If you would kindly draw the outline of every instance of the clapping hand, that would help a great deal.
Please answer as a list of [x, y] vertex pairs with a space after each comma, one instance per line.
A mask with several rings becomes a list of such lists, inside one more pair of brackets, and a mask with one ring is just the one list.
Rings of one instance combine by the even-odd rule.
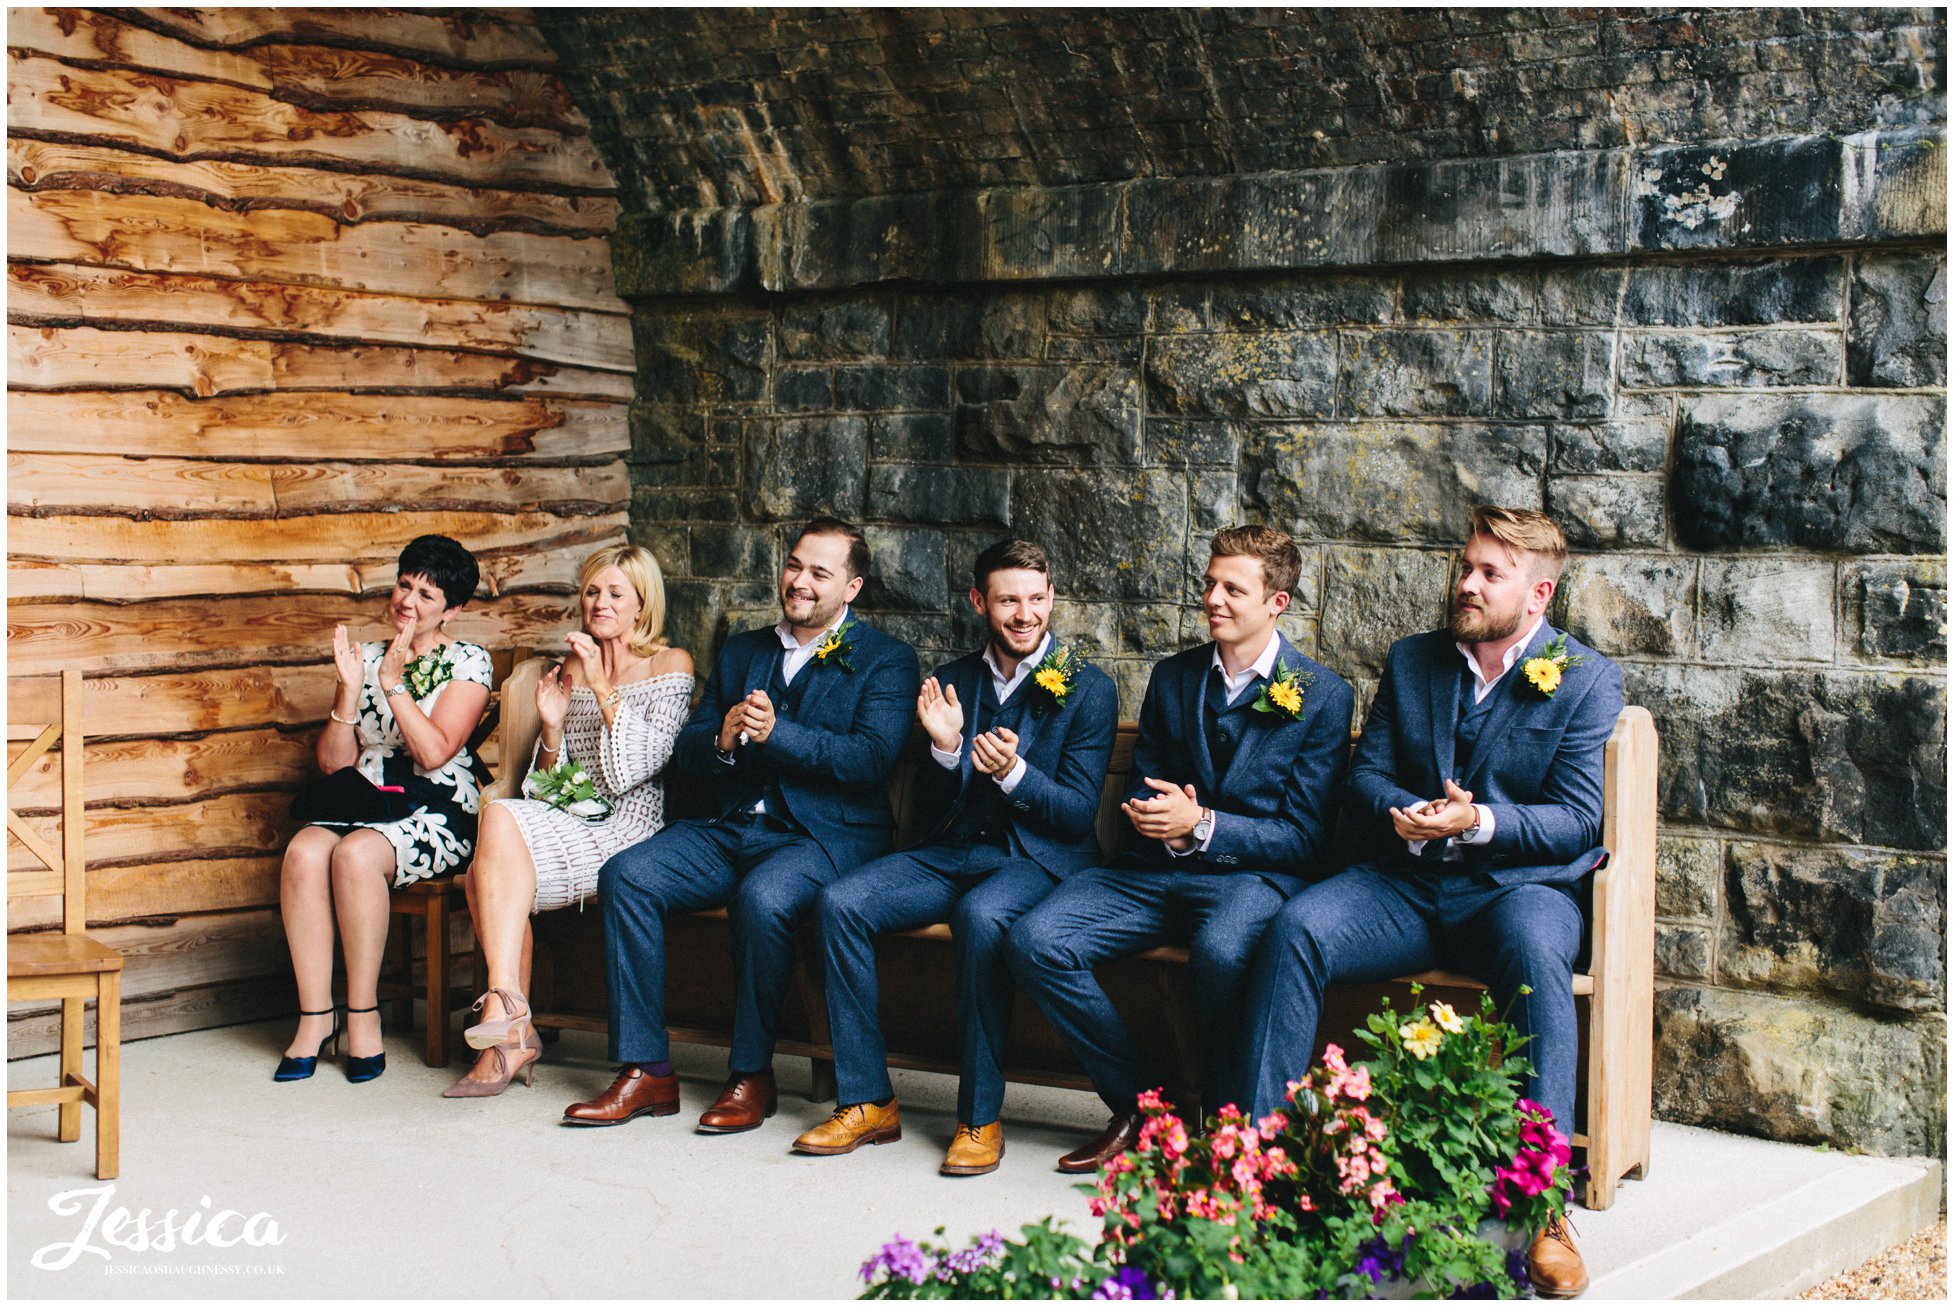
[[739, 731], [745, 738], [744, 742], [752, 744], [764, 744], [770, 736], [775, 724], [775, 712], [769, 697], [763, 690], [755, 689], [742, 701]]
[[974, 737], [972, 762], [975, 769], [1000, 780], [1007, 776], [1017, 760], [1018, 735], [1007, 728], [999, 727]]
[[334, 627], [332, 642], [333, 659], [338, 679], [343, 687], [357, 689], [363, 681], [363, 657], [358, 645], [350, 641], [346, 625], [339, 624]]
[[1472, 829], [1479, 821], [1472, 794], [1449, 779], [1444, 781], [1445, 797], [1405, 807], [1389, 809], [1395, 831], [1399, 837], [1408, 841], [1428, 841], [1445, 839]]
[[610, 682], [597, 644], [588, 634], [580, 630], [565, 633], [564, 642], [579, 665], [582, 683], [589, 688], [601, 702], [614, 688]]
[[1138, 834], [1145, 838], [1166, 841], [1181, 840], [1190, 834], [1201, 816], [1203, 807], [1192, 784], [1177, 786], [1148, 776], [1143, 782], [1157, 792], [1153, 797], [1129, 800], [1120, 805]]
[[379, 667], [379, 680], [383, 692], [399, 684], [412, 657], [411, 644], [414, 632], [411, 618], [403, 618], [396, 622], [396, 634], [382, 657]]
[[918, 719], [936, 748], [943, 752], [952, 752], [959, 747], [965, 718], [953, 686], [941, 686], [934, 676], [922, 681], [917, 708]]
[[566, 670], [559, 664], [549, 668], [536, 683], [536, 705], [541, 724], [553, 732], [559, 732], [565, 719], [571, 696]]

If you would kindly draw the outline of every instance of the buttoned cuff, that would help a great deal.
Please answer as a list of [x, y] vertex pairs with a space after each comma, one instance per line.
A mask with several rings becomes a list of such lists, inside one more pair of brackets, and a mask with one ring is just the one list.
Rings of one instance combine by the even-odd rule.
[[1494, 814], [1487, 805], [1473, 804], [1477, 814], [1478, 825], [1476, 831], [1469, 835], [1461, 835], [1453, 838], [1452, 842], [1459, 845], [1479, 846], [1490, 843], [1493, 837], [1495, 826]]
[[1028, 768], [1025, 759], [1021, 756], [1016, 758], [1011, 768], [1003, 777], [996, 779], [1002, 794], [1009, 795], [1016, 788], [1023, 778]]
[[1204, 854], [1209, 850], [1219, 825], [1220, 812], [1211, 810], [1210, 827], [1207, 837], [1197, 844], [1184, 851], [1178, 851], [1163, 843], [1171, 857], [1181, 858]]
[[945, 751], [937, 748], [932, 741], [930, 748], [930, 752], [933, 759], [942, 767], [949, 770], [957, 770], [961, 764], [962, 736], [959, 735], [956, 746], [953, 750]]

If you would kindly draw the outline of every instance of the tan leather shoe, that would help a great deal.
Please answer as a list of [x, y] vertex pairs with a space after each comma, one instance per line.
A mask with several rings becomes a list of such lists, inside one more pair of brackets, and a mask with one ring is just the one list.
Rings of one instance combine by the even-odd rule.
[[901, 1138], [899, 1105], [893, 1097], [885, 1108], [870, 1102], [838, 1107], [827, 1121], [807, 1131], [797, 1138], [793, 1146], [797, 1152], [820, 1155], [837, 1155], [851, 1152], [863, 1144], [878, 1144], [897, 1141]]
[[777, 1099], [774, 1075], [769, 1071], [731, 1075], [710, 1108], [701, 1115], [696, 1130], [700, 1133], [733, 1133], [754, 1129], [776, 1113]]
[[1109, 1159], [1133, 1147], [1138, 1142], [1141, 1122], [1138, 1114], [1114, 1116], [1102, 1134], [1090, 1143], [1061, 1157], [1057, 1166], [1061, 1172], [1079, 1174], [1096, 1172]]
[[959, 1122], [940, 1171], [944, 1175], [962, 1176], [986, 1174], [998, 1169], [1004, 1150], [1004, 1141], [1000, 1122], [974, 1127]]
[[676, 1076], [652, 1077], [638, 1067], [632, 1066], [624, 1069], [606, 1091], [594, 1099], [571, 1104], [564, 1112], [563, 1123], [581, 1126], [604, 1126], [621, 1124], [641, 1115], [672, 1116], [679, 1109], [679, 1088]]
[[1548, 1298], [1572, 1298], [1584, 1292], [1589, 1285], [1589, 1278], [1580, 1254], [1573, 1241], [1571, 1230], [1564, 1216], [1555, 1218], [1535, 1239], [1528, 1256], [1528, 1271], [1534, 1294]]

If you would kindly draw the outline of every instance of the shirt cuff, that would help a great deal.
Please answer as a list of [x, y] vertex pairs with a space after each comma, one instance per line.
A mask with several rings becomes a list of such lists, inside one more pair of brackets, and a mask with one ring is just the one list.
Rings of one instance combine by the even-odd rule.
[[1163, 843], [1171, 857], [1182, 858], [1206, 853], [1209, 849], [1219, 824], [1219, 812], [1212, 812], [1210, 819], [1210, 828], [1206, 838], [1184, 851], [1178, 851]]
[[722, 751], [718, 749], [715, 742], [715, 754], [719, 761], [726, 765], [731, 766], [737, 765], [737, 757], [735, 751]]
[[1410, 852], [1413, 857], [1421, 857], [1423, 849], [1428, 841], [1422, 840], [1406, 840], [1407, 846]]
[[1495, 823], [1493, 812], [1488, 806], [1481, 804], [1474, 804], [1478, 822], [1477, 830], [1469, 836], [1463, 834], [1454, 838], [1455, 844], [1476, 846], [1489, 843], [1493, 838]]
[[1005, 776], [996, 779], [1002, 794], [1009, 795], [1017, 787], [1026, 773], [1028, 766], [1024, 758], [1020, 756], [1015, 761]]
[[957, 770], [961, 764], [961, 753], [963, 742], [960, 734], [955, 748], [949, 751], [939, 750], [932, 741], [930, 748], [931, 757], [941, 766], [950, 770]]

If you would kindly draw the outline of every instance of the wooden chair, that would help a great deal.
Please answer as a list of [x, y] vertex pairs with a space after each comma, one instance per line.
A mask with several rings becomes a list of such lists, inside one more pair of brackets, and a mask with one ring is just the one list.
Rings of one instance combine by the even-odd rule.
[[[8, 873], [8, 897], [60, 895], [62, 902], [61, 931], [8, 936], [8, 1001], [60, 999], [62, 1008], [58, 1087], [7, 1092], [8, 1108], [59, 1103], [57, 1139], [66, 1143], [79, 1140], [83, 1102], [96, 1108], [96, 1177], [111, 1180], [119, 1174], [119, 1075], [121, 954], [86, 935], [83, 762], [82, 677], [73, 669], [60, 673], [59, 721], [42, 729], [8, 727], [9, 740], [30, 740], [8, 764], [9, 792], [56, 743], [60, 743], [61, 838], [59, 851], [49, 846], [36, 829], [17, 817], [9, 800], [6, 820], [8, 832], [47, 869]], [[97, 1008], [96, 1079], [92, 1082], [82, 1075], [85, 1003], [93, 997]]]
[[[416, 997], [425, 1002], [424, 1062], [431, 1067], [449, 1064], [450, 1013], [471, 1003], [485, 980], [478, 944], [472, 983], [456, 986], [451, 964], [452, 926], [467, 916], [465, 872], [446, 878], [416, 882], [391, 893], [389, 907], [391, 918], [386, 965], [377, 990], [380, 1000], [391, 1004], [389, 1028], [401, 1032], [412, 1028]], [[514, 651], [492, 652], [498, 690], [469, 744], [474, 749], [498, 730], [499, 716], [509, 711], [514, 675], [509, 671]], [[511, 767], [521, 768], [527, 760], [527, 754], [512, 765], [503, 754], [496, 779], [482, 789], [481, 803], [520, 791], [520, 771], [510, 791], [506, 784]], [[418, 920], [424, 956], [424, 979], [418, 985], [414, 978], [414, 923]], [[527, 705], [529, 716], [534, 717], [534, 684], [541, 664], [517, 692], [516, 701]], [[506, 729], [497, 738], [506, 738]]]

